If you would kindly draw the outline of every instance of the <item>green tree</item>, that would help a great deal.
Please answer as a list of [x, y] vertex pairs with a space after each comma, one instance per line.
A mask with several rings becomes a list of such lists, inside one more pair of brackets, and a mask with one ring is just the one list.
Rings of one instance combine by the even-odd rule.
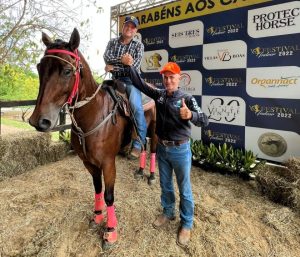
[[38, 76], [34, 73], [29, 70], [25, 70], [16, 66], [12, 66], [8, 64], [0, 66], [0, 100], [29, 100], [36, 99], [38, 92]]
[[21, 67], [28, 67], [33, 64], [43, 51], [43, 45], [39, 43], [41, 31], [49, 32], [57, 38], [64, 38], [65, 35], [69, 35], [75, 26], [81, 28], [81, 38], [86, 39], [90, 36], [85, 29], [89, 23], [89, 19], [79, 20], [78, 15], [82, 8], [92, 4], [95, 8], [95, 12], [101, 12], [102, 8], [96, 6], [96, 1], [89, 0], [85, 1], [81, 0], [53, 0], [49, 1], [39, 0], [0, 0], [0, 65], [8, 64], [17, 65]]

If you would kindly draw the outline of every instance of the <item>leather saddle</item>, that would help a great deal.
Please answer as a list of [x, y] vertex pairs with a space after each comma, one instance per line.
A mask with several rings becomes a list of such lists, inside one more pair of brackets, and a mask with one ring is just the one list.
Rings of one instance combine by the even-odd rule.
[[[122, 97], [125, 102], [123, 103], [121, 108], [125, 116], [130, 117], [128, 97], [126, 93], [126, 84], [123, 82], [117, 79], [113, 80], [108, 80], [104, 83], [102, 84], [106, 84], [113, 88], [116, 94]], [[144, 112], [154, 107], [155, 103], [155, 101], [151, 98], [142, 93], [142, 101]], [[149, 85], [153, 87], [155, 87], [151, 84], [147, 83]], [[113, 96], [114, 100], [117, 98]], [[110, 92], [110, 94], [113, 94], [113, 92]]]

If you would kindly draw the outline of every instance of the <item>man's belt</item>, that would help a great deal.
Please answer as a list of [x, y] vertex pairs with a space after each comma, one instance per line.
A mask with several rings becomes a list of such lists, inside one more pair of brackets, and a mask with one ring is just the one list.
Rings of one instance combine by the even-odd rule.
[[160, 144], [164, 145], [165, 146], [178, 146], [182, 144], [186, 143], [190, 140], [188, 139], [181, 140], [171, 141], [167, 140], [163, 140], [159, 138], [158, 140]]

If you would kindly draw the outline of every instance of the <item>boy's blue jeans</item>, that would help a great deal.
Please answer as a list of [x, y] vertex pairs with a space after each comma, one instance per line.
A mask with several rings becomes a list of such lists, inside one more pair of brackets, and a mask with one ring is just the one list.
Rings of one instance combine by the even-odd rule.
[[[126, 92], [129, 98], [129, 102], [131, 107], [137, 124], [137, 128], [138, 130], [137, 132], [141, 140], [143, 145], [147, 142], [146, 141], [147, 127], [142, 104], [142, 97], [141, 93], [138, 89], [134, 87], [130, 78], [126, 77], [117, 78], [126, 84]], [[132, 145], [134, 148], [141, 149], [141, 144], [138, 140], [134, 139]]]
[[177, 183], [179, 189], [180, 197], [180, 203], [179, 208], [180, 212], [181, 226], [188, 229], [191, 229], [193, 225], [194, 208], [194, 204], [192, 191], [190, 178], [191, 164], [191, 157], [190, 142], [182, 144], [178, 146], [165, 146], [158, 143], [157, 150], [159, 172], [160, 176], [161, 196], [161, 202], [163, 209], [164, 215], [170, 218], [175, 216], [175, 195], [173, 181], [173, 169], [175, 174]]

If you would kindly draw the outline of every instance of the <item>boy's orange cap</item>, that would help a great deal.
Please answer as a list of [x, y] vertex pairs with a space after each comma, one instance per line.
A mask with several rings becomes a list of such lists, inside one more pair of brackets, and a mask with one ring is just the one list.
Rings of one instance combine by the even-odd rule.
[[164, 65], [160, 72], [160, 74], [162, 74], [167, 71], [169, 71], [175, 74], [180, 74], [181, 70], [178, 64], [174, 62], [168, 62], [168, 63]]

